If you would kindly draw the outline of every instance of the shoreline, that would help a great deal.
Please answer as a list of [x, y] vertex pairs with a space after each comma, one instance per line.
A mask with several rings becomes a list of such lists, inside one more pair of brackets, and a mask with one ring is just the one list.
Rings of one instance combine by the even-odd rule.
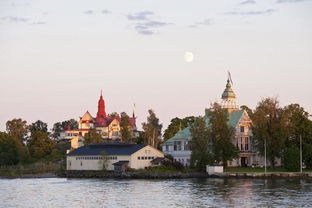
[[123, 173], [110, 171], [76, 171], [70, 170], [72, 171], [61, 171], [56, 173], [52, 172], [33, 174], [27, 174], [16, 176], [0, 176], [0, 179], [14, 179], [47, 178], [94, 178], [101, 179], [99, 178], [108, 179], [164, 179], [162, 180], [171, 179], [199, 179], [214, 178], [249, 179], [290, 179], [297, 178], [304, 179], [302, 178], [312, 179], [312, 172], [301, 173], [295, 172], [272, 172], [266, 173], [234, 172], [227, 172], [219, 174], [208, 174], [204, 172], [186, 172], [188, 173], [180, 172], [157, 172], [141, 171], [127, 172]]

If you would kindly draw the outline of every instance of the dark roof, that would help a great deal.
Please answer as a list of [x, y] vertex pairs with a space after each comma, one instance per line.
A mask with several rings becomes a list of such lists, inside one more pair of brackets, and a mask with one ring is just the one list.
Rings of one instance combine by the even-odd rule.
[[103, 152], [108, 155], [130, 155], [147, 146], [146, 144], [139, 144], [119, 143], [94, 143], [96, 144], [91, 144], [84, 146], [81, 147], [67, 154], [67, 156], [72, 156], [91, 155], [101, 155]]
[[128, 164], [130, 162], [128, 161], [119, 161], [115, 163], [112, 164], [115, 166], [121, 166], [125, 164]]

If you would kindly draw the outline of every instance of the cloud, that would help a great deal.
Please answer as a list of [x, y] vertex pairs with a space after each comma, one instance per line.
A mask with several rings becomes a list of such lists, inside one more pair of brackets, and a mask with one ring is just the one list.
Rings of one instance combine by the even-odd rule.
[[90, 15], [96, 13], [92, 10], [87, 10], [83, 12], [85, 13], [83, 14], [87, 14]]
[[173, 23], [169, 23], [157, 21], [148, 21], [144, 22], [140, 22], [135, 24], [134, 28], [139, 34], [146, 35], [150, 35], [159, 33], [154, 29], [157, 28], [167, 26], [172, 24]]
[[140, 11], [142, 12], [132, 13], [134, 14], [129, 14], [126, 16], [129, 21], [134, 22], [131, 26], [138, 34], [145, 35], [150, 35], [159, 34], [159, 33], [158, 29], [169, 25], [173, 25], [173, 23], [164, 22], [160, 21], [154, 20], [155, 17], [154, 12], [148, 11]]
[[100, 13], [105, 14], [110, 14], [112, 12], [109, 10], [102, 10], [102, 12]]
[[20, 23], [20, 22], [24, 23], [29, 21], [29, 19], [25, 18], [10, 16], [6, 16], [8, 17], [3, 17], [0, 19], [13, 23]]
[[240, 5], [255, 4], [256, 4], [256, 1], [254, 0], [244, 0], [246, 1], [240, 2]]
[[231, 15], [258, 15], [273, 14], [271, 13], [278, 11], [274, 9], [266, 9], [268, 10], [254, 11], [249, 11], [245, 12], [245, 11], [240, 12], [238, 11], [227, 12], [224, 14]]
[[128, 14], [127, 16], [128, 20], [134, 20], [138, 21], [145, 20], [149, 20], [148, 16], [154, 15], [154, 13], [150, 11], [141, 11], [143, 12], [139, 12], [132, 14]]
[[277, 0], [276, 3], [294, 3], [303, 2], [307, 0]]
[[209, 26], [213, 24], [213, 21], [210, 19], [204, 19], [204, 20], [199, 22], [195, 22], [194, 24], [188, 26], [188, 27], [193, 28], [197, 28], [199, 26]]

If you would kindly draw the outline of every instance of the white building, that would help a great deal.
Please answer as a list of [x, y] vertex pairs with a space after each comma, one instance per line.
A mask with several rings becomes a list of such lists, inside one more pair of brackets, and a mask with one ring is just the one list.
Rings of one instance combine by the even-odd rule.
[[[227, 124], [235, 129], [235, 136], [232, 141], [234, 145], [238, 148], [239, 152], [239, 158], [232, 161], [228, 161], [228, 166], [263, 166], [263, 159], [259, 157], [254, 148], [252, 144], [251, 120], [245, 110], [241, 110], [236, 103], [236, 96], [232, 88], [229, 77], [227, 81], [226, 87], [222, 95], [221, 107], [228, 110], [229, 115]], [[162, 148], [164, 153], [172, 155], [174, 159], [182, 163], [183, 165], [188, 166], [190, 165], [191, 151], [190, 147], [191, 147], [192, 138], [190, 130], [190, 126], [178, 132], [171, 138], [165, 142]], [[204, 119], [209, 126], [209, 116], [206, 108]]]
[[112, 170], [116, 169], [113, 164], [127, 163], [129, 168], [138, 169], [142, 169], [151, 166], [151, 160], [158, 158], [164, 158], [164, 153], [156, 149], [149, 145], [143, 144], [116, 143], [98, 143], [96, 144], [92, 144], [80, 147], [67, 154], [67, 170], [102, 170], [104, 165], [106, 170]]

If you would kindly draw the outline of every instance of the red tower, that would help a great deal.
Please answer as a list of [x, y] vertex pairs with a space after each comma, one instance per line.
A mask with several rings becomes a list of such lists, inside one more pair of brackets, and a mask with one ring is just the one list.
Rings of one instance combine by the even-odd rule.
[[103, 117], [106, 118], [105, 105], [102, 95], [102, 91], [101, 90], [101, 95], [99, 100], [98, 103], [98, 107], [97, 118]]

